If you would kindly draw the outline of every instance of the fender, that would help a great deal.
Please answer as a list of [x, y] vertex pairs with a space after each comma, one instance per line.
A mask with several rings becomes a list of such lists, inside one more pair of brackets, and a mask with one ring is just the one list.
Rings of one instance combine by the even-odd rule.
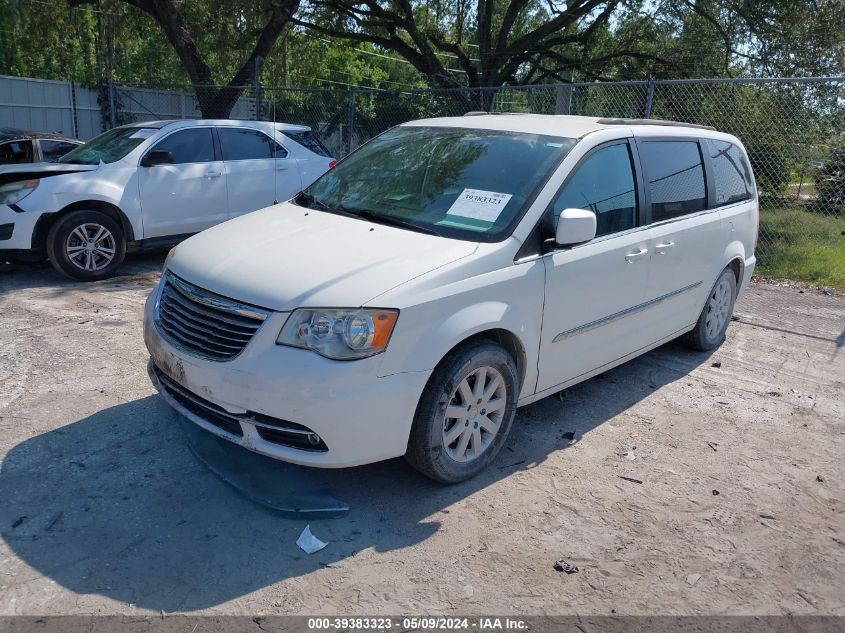
[[[747, 261], [745, 258], [745, 250], [742, 242], [737, 239], [728, 243], [725, 248], [721, 261], [721, 265], [716, 272], [712, 279], [705, 280], [701, 287], [705, 293], [704, 298], [701, 302], [698, 314], [703, 310], [708, 300], [712, 288], [725, 267], [729, 266], [733, 268], [737, 277], [737, 297], [746, 283], [745, 274]], [[753, 260], [751, 264], [753, 270]]]
[[545, 274], [541, 261], [524, 266], [512, 267], [503, 271], [497, 281], [451, 296], [441, 296], [436, 300], [422, 302], [402, 309], [397, 324], [397, 333], [391, 341], [379, 372], [381, 376], [404, 372], [431, 371], [453, 349], [468, 338], [487, 331], [497, 330], [509, 337], [511, 343], [508, 347], [518, 351], [517, 363], [522, 374], [521, 396], [533, 393], [536, 386], [538, 346], [527, 341], [540, 341]]
[[[520, 395], [533, 393], [536, 383], [537, 349], [526, 345], [526, 340], [539, 340], [539, 327], [531, 327], [532, 323], [513, 306], [500, 302], [490, 301], [469, 306], [450, 316], [424, 333], [409, 350], [400, 371], [404, 372], [431, 371], [453, 349], [469, 338], [487, 331], [505, 331], [513, 338], [519, 351], [519, 355], [515, 360], [523, 375]], [[384, 364], [380, 373], [385, 372], [386, 368]]]
[[122, 170], [110, 169], [106, 178], [89, 177], [78, 181], [66, 181], [61, 188], [57, 187], [53, 193], [54, 207], [62, 212], [69, 209], [80, 209], [85, 207], [85, 203], [102, 203], [118, 210], [127, 235], [127, 240], [141, 239], [143, 232], [142, 217], [140, 210], [137, 188], [132, 182], [136, 176], [126, 169], [126, 178], [120, 178]]
[[737, 274], [737, 294], [739, 294], [747, 283], [745, 272], [747, 262], [745, 248], [741, 240], [735, 239], [727, 244], [722, 258], [723, 266], [739, 266], [734, 269]]

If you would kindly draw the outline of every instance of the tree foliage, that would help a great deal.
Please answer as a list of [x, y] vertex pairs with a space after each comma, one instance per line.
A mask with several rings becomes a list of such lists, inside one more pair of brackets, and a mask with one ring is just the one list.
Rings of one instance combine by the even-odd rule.
[[[245, 88], [254, 81], [260, 63], [269, 53], [299, 7], [299, 0], [266, 0], [249, 4], [237, 3], [228, 19], [220, 21], [217, 28], [211, 32], [216, 36], [239, 41], [242, 51], [250, 51], [240, 62], [235, 64], [236, 70], [232, 76], [221, 80], [205, 55], [201, 51], [193, 34], [200, 25], [187, 19], [175, 0], [121, 0], [127, 4], [149, 15], [159, 27], [178, 57], [196, 92], [199, 106], [204, 116], [210, 118], [227, 117]], [[207, 11], [206, 16], [213, 18], [226, 15], [226, 1], [216, 2], [212, 11]], [[98, 0], [68, 0], [71, 7], [98, 4]]]
[[209, 104], [208, 114], [222, 114], [243, 85], [252, 84], [256, 56], [265, 58], [261, 77], [267, 87], [320, 86], [368, 86], [381, 88], [494, 86], [554, 82], [656, 78], [752, 76], [841, 75], [845, 70], [845, 0], [477, 0], [300, 0], [190, 0], [0, 0], [0, 73], [80, 81], [89, 85], [102, 85], [108, 76], [118, 83], [170, 88], [199, 86], [200, 104]]

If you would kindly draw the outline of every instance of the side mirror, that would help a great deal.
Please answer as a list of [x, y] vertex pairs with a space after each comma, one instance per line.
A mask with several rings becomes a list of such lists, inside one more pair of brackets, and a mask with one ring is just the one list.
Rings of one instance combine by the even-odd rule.
[[144, 167], [151, 167], [156, 165], [171, 164], [174, 162], [174, 158], [171, 152], [163, 150], [152, 150], [143, 157], [140, 164]]
[[569, 246], [590, 241], [595, 237], [597, 224], [596, 216], [593, 211], [575, 208], [566, 208], [560, 214], [556, 228], [555, 241], [558, 245], [565, 246]]

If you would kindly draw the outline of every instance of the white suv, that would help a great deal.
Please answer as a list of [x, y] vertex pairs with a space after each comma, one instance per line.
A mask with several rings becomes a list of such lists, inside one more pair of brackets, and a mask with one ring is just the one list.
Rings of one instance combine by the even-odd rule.
[[152, 380], [167, 401], [196, 425], [253, 451], [295, 463], [325, 467], [349, 466], [405, 455], [414, 466], [437, 481], [454, 482], [474, 475], [494, 458], [507, 438], [516, 408], [562, 390], [682, 335], [693, 348], [709, 350], [723, 342], [736, 297], [753, 272], [758, 213], [755, 185], [744, 148], [735, 137], [705, 128], [661, 122], [532, 115], [486, 115], [410, 122], [390, 130], [350, 155], [291, 201], [215, 227], [178, 245], [168, 258], [162, 280], [147, 302], [144, 329]]
[[142, 122], [112, 129], [63, 156], [56, 164], [0, 166], [0, 255], [34, 259], [46, 253], [56, 269], [70, 277], [87, 281], [112, 276], [121, 263], [128, 246], [134, 248], [160, 247], [234, 217], [289, 199], [329, 169], [335, 161], [308, 127], [276, 123], [224, 120]]

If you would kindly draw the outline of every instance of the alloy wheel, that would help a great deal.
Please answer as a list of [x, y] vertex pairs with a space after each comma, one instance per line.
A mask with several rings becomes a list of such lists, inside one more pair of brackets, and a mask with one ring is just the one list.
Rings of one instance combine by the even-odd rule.
[[443, 424], [443, 445], [448, 456], [455, 461], [464, 463], [474, 461], [491, 445], [499, 431], [506, 410], [507, 400], [507, 386], [502, 374], [494, 368], [485, 366], [475, 370], [461, 380], [447, 407]]
[[105, 227], [96, 223], [84, 223], [73, 229], [66, 240], [65, 249], [68, 259], [79, 269], [87, 271], [99, 271], [107, 267], [114, 259], [117, 247], [113, 234]]
[[707, 314], [705, 318], [705, 328], [707, 336], [711, 341], [718, 336], [729, 317], [731, 305], [732, 293], [730, 283], [723, 277], [714, 288], [708, 300]]

